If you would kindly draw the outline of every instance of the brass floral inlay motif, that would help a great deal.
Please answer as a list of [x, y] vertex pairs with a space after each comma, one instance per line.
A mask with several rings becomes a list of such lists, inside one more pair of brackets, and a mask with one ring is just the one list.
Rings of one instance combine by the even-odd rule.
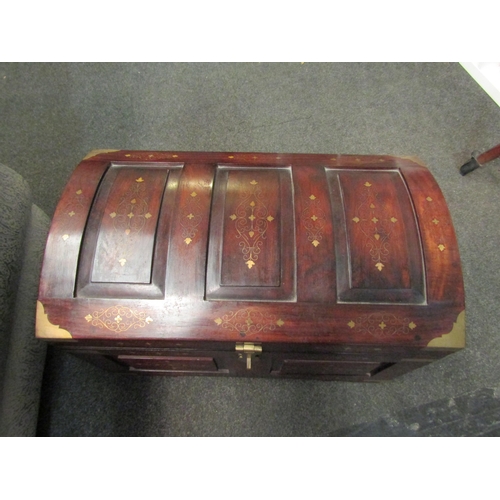
[[268, 313], [264, 313], [256, 309], [242, 309], [235, 312], [231, 311], [224, 315], [215, 319], [214, 322], [220, 327], [229, 330], [238, 332], [242, 336], [263, 332], [274, 331], [277, 327], [280, 328], [286, 323], [282, 318], [277, 315]]
[[108, 214], [113, 220], [113, 226], [116, 231], [122, 232], [127, 235], [139, 233], [141, 232], [147, 220], [152, 217], [148, 210], [148, 198], [144, 196], [146, 191], [143, 178], [140, 177], [132, 183], [127, 191], [122, 197], [116, 208]]
[[187, 201], [181, 209], [180, 223], [182, 228], [181, 235], [185, 244], [188, 245], [193, 241], [198, 231], [198, 227], [203, 218], [203, 214], [201, 204], [196, 191], [192, 191]]
[[153, 322], [153, 319], [144, 312], [136, 311], [130, 308], [123, 306], [113, 306], [106, 309], [101, 309], [88, 314], [83, 318], [89, 323], [96, 327], [109, 330], [117, 333], [121, 333], [131, 329], [143, 328]]
[[390, 214], [384, 214], [382, 206], [378, 199], [378, 194], [373, 192], [371, 182], [365, 182], [364, 185], [367, 189], [363, 190], [361, 202], [351, 220], [354, 222], [365, 237], [365, 245], [368, 249], [375, 266], [381, 273], [388, 261], [389, 252], [389, 244], [392, 228], [399, 220]]
[[318, 246], [323, 238], [323, 232], [326, 222], [326, 214], [322, 209], [319, 201], [315, 195], [311, 194], [305, 207], [300, 216], [302, 224], [305, 228], [307, 236], [307, 240], [315, 247]]
[[258, 186], [258, 182], [254, 179], [249, 183], [252, 187], [244, 196], [234, 213], [228, 217], [234, 222], [237, 233], [237, 238], [241, 240], [239, 244], [242, 252], [245, 263], [250, 270], [255, 266], [260, 254], [269, 224], [275, 219], [268, 211], [268, 209], [264, 201], [262, 191]]
[[355, 321], [352, 320], [347, 323], [351, 330], [361, 334], [369, 334], [378, 338], [382, 338], [391, 337], [397, 335], [406, 335], [418, 327], [416, 324], [408, 318], [402, 317], [387, 313], [373, 313], [357, 317]]

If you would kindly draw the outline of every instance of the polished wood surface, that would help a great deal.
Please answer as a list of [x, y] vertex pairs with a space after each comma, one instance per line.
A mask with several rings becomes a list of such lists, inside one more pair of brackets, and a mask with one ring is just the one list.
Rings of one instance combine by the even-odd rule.
[[[122, 369], [169, 374], [204, 374], [299, 377], [348, 380], [382, 380], [453, 352], [458, 346], [427, 347], [431, 341], [450, 333], [464, 308], [464, 290], [457, 242], [445, 199], [428, 169], [413, 159], [384, 156], [119, 151], [91, 154], [79, 164], [65, 189], [55, 213], [47, 243], [38, 299], [47, 321], [72, 335], [66, 347], [82, 354], [104, 355]], [[262, 344], [262, 352], [251, 354], [251, 371], [235, 351], [236, 341]]]

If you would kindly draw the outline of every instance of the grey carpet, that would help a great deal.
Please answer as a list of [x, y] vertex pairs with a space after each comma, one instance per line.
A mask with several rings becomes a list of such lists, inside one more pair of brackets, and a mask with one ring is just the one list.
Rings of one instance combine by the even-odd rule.
[[[462, 178], [457, 171], [474, 150], [483, 151], [500, 142], [500, 109], [458, 64], [376, 64], [257, 63], [253, 64], [0, 64], [0, 160], [24, 176], [34, 193], [34, 202], [51, 216], [63, 188], [75, 166], [86, 153], [94, 148], [380, 154], [419, 156], [435, 176], [448, 203], [458, 237], [466, 287], [467, 349], [387, 384], [362, 384], [335, 382], [185, 378], [146, 378], [106, 373], [64, 353], [49, 350], [44, 383], [39, 430], [40, 435], [305, 435], [353, 435], [366, 433], [372, 423], [395, 418], [404, 427], [416, 423], [410, 410], [477, 393], [499, 394], [500, 381], [500, 289], [500, 164], [498, 160]], [[496, 415], [498, 405], [493, 395], [484, 414]], [[372, 425], [373, 433], [384, 434], [383, 426]], [[465, 426], [469, 435], [481, 434]], [[396, 435], [393, 427], [387, 435]]]

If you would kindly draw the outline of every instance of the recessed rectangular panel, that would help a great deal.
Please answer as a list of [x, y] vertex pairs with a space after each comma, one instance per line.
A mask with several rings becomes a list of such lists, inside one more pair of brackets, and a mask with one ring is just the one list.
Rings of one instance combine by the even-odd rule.
[[121, 297], [158, 299], [164, 296], [166, 266], [170, 228], [173, 215], [181, 164], [169, 163], [143, 164], [122, 163], [111, 165], [102, 180], [92, 205], [85, 230], [80, 255], [76, 291], [78, 297]]
[[320, 375], [364, 375], [369, 376], [371, 371], [378, 367], [381, 363], [342, 361], [318, 360], [285, 359], [279, 372], [280, 375]]
[[328, 176], [337, 237], [336, 242], [337, 284], [339, 302], [394, 303], [425, 303], [425, 290], [423, 261], [420, 238], [414, 213], [408, 191], [399, 171], [354, 170], [329, 170]]
[[212, 357], [198, 357], [176, 356], [146, 356], [120, 355], [118, 359], [135, 369], [140, 370], [182, 371], [189, 372], [193, 371], [216, 372], [217, 368], [215, 361]]
[[114, 179], [102, 213], [92, 269], [91, 281], [107, 283], [151, 283], [152, 263], [157, 224], [162, 197], [169, 170], [157, 170], [142, 168], [121, 168]]
[[268, 168], [228, 167], [218, 165], [215, 184], [210, 227], [206, 298], [210, 300], [222, 299], [226, 300], [238, 298], [248, 300], [293, 300], [295, 296], [295, 247], [291, 172], [289, 168]]
[[261, 286], [280, 287], [280, 210], [281, 206], [280, 191], [280, 171], [267, 169], [260, 172], [240, 170], [228, 170], [223, 218], [223, 241], [221, 275], [221, 286]]

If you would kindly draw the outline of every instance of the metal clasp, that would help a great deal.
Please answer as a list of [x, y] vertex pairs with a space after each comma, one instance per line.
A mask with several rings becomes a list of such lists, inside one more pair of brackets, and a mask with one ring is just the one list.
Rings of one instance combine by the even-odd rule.
[[246, 354], [246, 367], [249, 371], [252, 366], [252, 356], [256, 355], [262, 352], [262, 345], [248, 342], [237, 342], [235, 348], [236, 351], [238, 352], [239, 358], [243, 358], [243, 355]]

